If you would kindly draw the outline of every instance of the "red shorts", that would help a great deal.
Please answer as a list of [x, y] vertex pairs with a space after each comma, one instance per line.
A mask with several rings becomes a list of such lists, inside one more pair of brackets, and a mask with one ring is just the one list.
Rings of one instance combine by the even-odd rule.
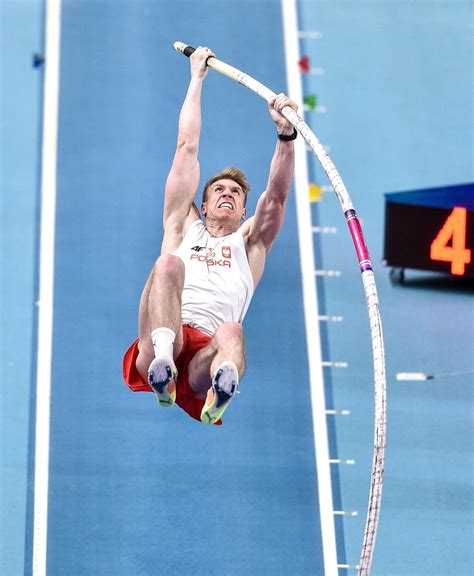
[[[193, 418], [199, 421], [202, 409], [204, 405], [204, 401], [196, 397], [189, 384], [188, 365], [197, 352], [206, 346], [210, 342], [211, 337], [187, 325], [183, 327], [183, 347], [180, 354], [176, 360], [176, 366], [178, 373], [176, 384], [176, 404], [179, 406]], [[136, 361], [139, 352], [138, 345], [139, 340], [137, 338], [126, 352], [123, 358], [122, 370], [124, 380], [131, 390], [135, 392], [142, 391], [153, 392], [147, 381], [142, 378], [136, 367]], [[215, 425], [222, 425], [222, 420], [220, 419]]]

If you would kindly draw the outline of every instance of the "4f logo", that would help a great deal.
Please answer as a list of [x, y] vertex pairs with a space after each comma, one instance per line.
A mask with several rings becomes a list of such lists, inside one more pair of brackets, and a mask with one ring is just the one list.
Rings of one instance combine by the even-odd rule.
[[194, 246], [190, 248], [192, 249], [190, 250], [197, 252], [201, 252], [199, 251], [205, 250], [205, 247], [199, 246]]
[[230, 259], [231, 257], [231, 247], [229, 246], [223, 246], [222, 249], [222, 254], [223, 258], [226, 258]]

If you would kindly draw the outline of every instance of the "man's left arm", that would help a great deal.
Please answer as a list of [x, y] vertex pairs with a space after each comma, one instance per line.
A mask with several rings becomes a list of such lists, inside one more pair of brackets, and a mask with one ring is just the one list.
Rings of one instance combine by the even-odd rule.
[[[268, 252], [284, 221], [285, 204], [290, 190], [294, 167], [294, 141], [277, 139], [275, 150], [271, 163], [266, 191], [259, 198], [254, 216], [243, 225], [242, 232], [247, 239], [247, 245], [248, 249], [256, 248]], [[269, 111], [277, 127], [278, 135], [291, 136], [295, 130], [290, 122], [283, 117], [280, 112], [286, 106], [290, 106], [296, 111], [298, 106], [284, 94], [280, 94], [269, 102]]]

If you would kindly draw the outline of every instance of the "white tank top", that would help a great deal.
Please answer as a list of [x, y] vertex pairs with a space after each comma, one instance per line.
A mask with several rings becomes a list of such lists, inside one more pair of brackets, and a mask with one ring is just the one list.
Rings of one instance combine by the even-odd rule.
[[211, 236], [201, 220], [196, 220], [189, 228], [182, 242], [174, 254], [181, 258], [185, 265], [185, 280], [182, 295], [182, 322], [212, 336], [223, 322], [242, 322], [247, 311], [254, 291], [254, 286], [243, 237], [240, 229], [230, 235], [216, 238]]

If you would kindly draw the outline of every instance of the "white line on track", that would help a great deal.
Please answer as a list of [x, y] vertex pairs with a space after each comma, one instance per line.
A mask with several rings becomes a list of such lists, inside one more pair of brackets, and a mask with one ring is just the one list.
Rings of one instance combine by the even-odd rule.
[[52, 347], [54, 275], [55, 215], [56, 199], [56, 168], [57, 148], [59, 81], [60, 26], [61, 0], [46, 0], [46, 31], [43, 124], [41, 192], [40, 256], [39, 273], [39, 301], [36, 401], [34, 509], [32, 576], [46, 576], [46, 567], [48, 510], [50, 412]]
[[[310, 209], [308, 199], [308, 173], [306, 147], [301, 136], [296, 142], [295, 175], [295, 186], [304, 305], [310, 381], [314, 439], [317, 471], [320, 518], [322, 537], [324, 572], [325, 576], [337, 576], [338, 572], [331, 477], [323, 375], [317, 299], [314, 271], [315, 264]], [[289, 96], [298, 103], [301, 112], [303, 109], [302, 85], [298, 65], [300, 56], [299, 51], [298, 28], [296, 0], [281, 0], [286, 60], [287, 79]]]

